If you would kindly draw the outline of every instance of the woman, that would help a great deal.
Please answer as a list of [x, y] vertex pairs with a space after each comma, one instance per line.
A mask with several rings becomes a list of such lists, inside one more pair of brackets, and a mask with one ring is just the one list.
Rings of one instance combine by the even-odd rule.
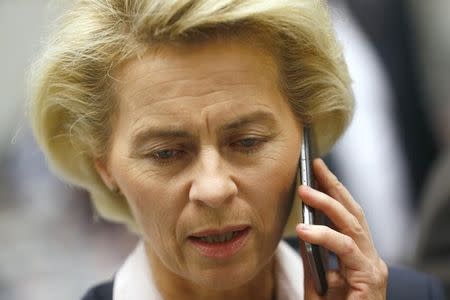
[[[307, 267], [293, 250], [280, 240], [284, 232], [295, 232], [300, 240], [320, 245], [336, 253], [340, 262], [340, 271], [328, 271], [328, 299], [384, 299], [386, 295], [387, 267], [374, 248], [363, 213], [349, 193], [319, 159], [314, 162], [314, 170], [322, 192], [302, 186], [298, 190], [295, 181], [303, 126], [312, 126], [319, 153], [325, 153], [342, 133], [351, 117], [353, 106], [350, 82], [340, 49], [334, 38], [326, 6], [322, 1], [248, 1], [86, 0], [76, 2], [62, 20], [41, 59], [35, 66], [31, 117], [36, 138], [56, 171], [67, 180], [88, 190], [100, 215], [126, 225], [143, 240], [117, 273], [112, 284], [94, 289], [85, 299], [320, 299], [316, 293]], [[336, 227], [296, 225], [299, 205], [297, 195], [307, 204], [320, 210], [329, 217]]]

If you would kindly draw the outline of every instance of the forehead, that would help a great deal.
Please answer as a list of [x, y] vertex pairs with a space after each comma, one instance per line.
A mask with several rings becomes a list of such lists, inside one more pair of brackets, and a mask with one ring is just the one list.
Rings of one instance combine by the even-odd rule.
[[229, 40], [218, 40], [199, 44], [187, 45], [162, 45], [148, 51], [144, 56], [131, 60], [119, 70], [115, 87], [117, 98], [119, 102], [119, 118], [128, 119], [128, 123], [155, 122], [164, 120], [174, 122], [181, 121], [187, 117], [198, 118], [204, 113], [212, 117], [226, 117], [227, 113], [237, 114], [251, 111], [263, 107], [276, 113], [286, 108], [287, 102], [283, 100], [279, 87], [278, 69], [274, 59], [267, 51], [241, 42]]

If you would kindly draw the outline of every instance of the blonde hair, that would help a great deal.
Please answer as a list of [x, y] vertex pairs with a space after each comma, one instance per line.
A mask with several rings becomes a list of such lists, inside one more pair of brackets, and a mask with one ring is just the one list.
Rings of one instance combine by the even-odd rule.
[[109, 0], [78, 0], [61, 18], [42, 55], [32, 67], [29, 112], [36, 140], [45, 153], [52, 169], [69, 182], [88, 190], [99, 214], [108, 219], [125, 224], [135, 230], [135, 224], [125, 198], [110, 191], [101, 180], [94, 167], [94, 159], [107, 156], [111, 117], [115, 110], [112, 73], [123, 63], [138, 56], [155, 43], [182, 42], [186, 43], [224, 36], [239, 37], [241, 32], [253, 33], [273, 53], [279, 65], [281, 86], [294, 112], [301, 122], [312, 126], [320, 155], [326, 153], [345, 129], [351, 118], [353, 107], [353, 99], [350, 87], [350, 80], [341, 50], [335, 38], [326, 4], [320, 0]]

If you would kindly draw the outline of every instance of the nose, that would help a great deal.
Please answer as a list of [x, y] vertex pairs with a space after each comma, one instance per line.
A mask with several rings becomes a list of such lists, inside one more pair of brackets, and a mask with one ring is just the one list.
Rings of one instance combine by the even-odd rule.
[[200, 154], [196, 163], [194, 174], [189, 192], [189, 197], [190, 201], [194, 201], [212, 208], [218, 208], [231, 199], [236, 196], [238, 188], [230, 175], [229, 169], [218, 151], [210, 149], [204, 149]]

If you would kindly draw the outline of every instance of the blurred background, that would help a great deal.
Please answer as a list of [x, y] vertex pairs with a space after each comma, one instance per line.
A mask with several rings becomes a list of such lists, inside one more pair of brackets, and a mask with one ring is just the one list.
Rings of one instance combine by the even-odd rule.
[[[448, 291], [450, 279], [450, 220], [449, 160], [450, 132], [450, 20], [447, 15], [450, 10], [450, 0], [330, 0], [337, 33], [342, 43], [352, 77], [357, 106], [352, 125], [327, 159], [336, 173], [349, 188], [365, 210], [375, 243], [382, 257], [391, 264], [407, 265], [433, 273], [446, 282]], [[134, 246], [137, 238], [118, 225], [108, 223], [96, 217], [86, 193], [59, 180], [48, 170], [45, 159], [33, 140], [25, 114], [27, 68], [39, 52], [52, 23], [62, 12], [67, 1], [23, 0], [0, 0], [0, 244], [0, 299], [79, 299], [89, 286], [111, 277]]]

